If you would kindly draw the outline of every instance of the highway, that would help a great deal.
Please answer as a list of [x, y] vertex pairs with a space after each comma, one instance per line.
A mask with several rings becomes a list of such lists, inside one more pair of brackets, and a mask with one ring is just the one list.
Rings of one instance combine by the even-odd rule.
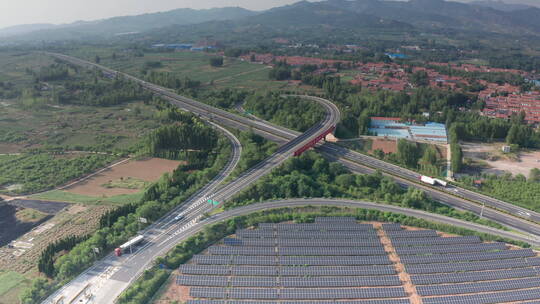
[[[125, 267], [132, 271], [138, 270], [132, 274], [135, 279], [145, 268], [133, 268], [132, 259], [138, 255], [146, 261], [146, 254], [156, 251], [151, 242], [149, 242], [135, 254], [119, 258], [112, 253], [97, 262], [91, 267], [46, 299], [43, 303], [111, 303], [123, 289], [128, 286], [129, 282], [114, 280], [113, 275], [120, 271], [125, 271]], [[214, 123], [210, 122], [213, 127], [223, 133], [230, 141], [232, 148], [231, 157], [222, 170], [206, 185], [195, 193], [183, 203], [158, 221], [141, 232], [149, 240], [154, 240], [160, 237], [170, 237], [180, 227], [190, 227], [205, 212], [207, 207], [206, 198], [217, 190], [236, 167], [240, 159], [242, 150], [240, 141], [228, 130]], [[178, 222], [173, 219], [179, 214], [184, 214], [185, 218]], [[144, 266], [153, 261], [151, 257]], [[86, 297], [93, 294], [93, 298]], [[120, 290], [116, 295], [115, 290]], [[115, 294], [112, 298], [110, 293]]]
[[[226, 166], [213, 180], [185, 202], [146, 229], [142, 233], [145, 237], [145, 245], [138, 248], [136, 252], [119, 257], [110, 254], [101, 260], [48, 298], [44, 303], [58, 303], [59, 301], [93, 303], [110, 303], [159, 256], [164, 254], [177, 244], [177, 238], [182, 235], [184, 231], [195, 225], [202, 216], [216, 207], [207, 203], [208, 198], [220, 202], [224, 202], [249, 186], [281, 164], [293, 155], [295, 151], [306, 145], [320, 135], [322, 131], [333, 129], [340, 119], [340, 113], [338, 108], [327, 102], [327, 111], [324, 119], [302, 134], [293, 138], [282, 146], [272, 155], [227, 184], [222, 184], [234, 169], [239, 160], [241, 152], [241, 145], [234, 135], [214, 122], [210, 122], [215, 128], [219, 128], [231, 141], [233, 148], [232, 157]], [[207, 113], [202, 117], [208, 121], [214, 117]], [[265, 130], [277, 130], [277, 128], [265, 126]], [[175, 220], [176, 215], [183, 215], [183, 219]], [[187, 104], [180, 107], [190, 107], [189, 100]], [[228, 118], [219, 117], [224, 121]], [[172, 100], [176, 105], [178, 100]]]
[[[219, 109], [174, 93], [167, 89], [147, 82], [127, 74], [116, 71], [84, 60], [60, 54], [48, 53], [48, 54], [75, 64], [99, 69], [112, 75], [121, 75], [166, 98], [174, 104], [187, 111], [192, 112], [227, 126], [244, 130], [250, 129], [270, 140], [282, 143], [289, 141], [298, 136], [299, 132], [289, 130], [283, 127], [275, 125], [260, 119], [255, 120]], [[447, 188], [431, 187], [431, 194], [436, 192], [445, 193], [449, 196], [468, 201], [479, 206], [485, 205], [486, 209], [495, 209], [513, 217], [523, 219], [519, 221], [513, 220], [514, 223], [540, 223], [540, 213], [529, 210], [467, 189], [452, 186]], [[408, 186], [416, 186], [420, 184], [419, 179], [421, 175], [415, 172], [383, 161], [342, 147], [335, 144], [327, 143], [317, 148], [328, 154], [335, 156], [336, 160], [354, 162], [369, 169], [377, 169], [392, 176], [408, 181]], [[326, 110], [332, 112], [339, 111], [335, 105], [322, 98], [307, 96], [301, 96], [319, 102]], [[540, 226], [526, 227], [520, 224], [520, 227], [511, 226], [517, 229], [540, 235]], [[471, 206], [468, 210], [477, 209]]]
[[[167, 252], [186, 236], [195, 227], [201, 227], [206, 221], [198, 223], [199, 219], [213, 207], [206, 203], [207, 198], [223, 203], [267, 174], [274, 168], [281, 164], [297, 150], [322, 132], [337, 124], [340, 118], [339, 109], [329, 101], [318, 97], [300, 96], [320, 103], [327, 110], [325, 119], [302, 134], [259, 120], [254, 120], [219, 109], [176, 94], [167, 89], [146, 82], [129, 75], [117, 72], [95, 64], [65, 55], [47, 53], [61, 59], [79, 65], [100, 69], [105, 73], [113, 75], [121, 75], [138, 83], [142, 86], [165, 98], [182, 109], [198, 114], [203, 118], [218, 124], [244, 130], [251, 130], [271, 140], [285, 144], [269, 158], [249, 170], [233, 181], [225, 185], [220, 185], [235, 166], [238, 159], [241, 147], [237, 140], [229, 137], [235, 143], [233, 157], [225, 169], [208, 185], [199, 191], [186, 202], [144, 231], [146, 244], [132, 254], [119, 258], [110, 255], [98, 262], [90, 269], [78, 277], [48, 299], [43, 303], [56, 303], [56, 299], [78, 300], [86, 294], [92, 294], [92, 298], [85, 298], [86, 303], [110, 303], [136, 278], [148, 267], [155, 258]], [[424, 189], [432, 197], [446, 204], [462, 209], [472, 211], [521, 231], [540, 236], [540, 226], [531, 222], [540, 219], [539, 214], [513, 205], [458, 188], [446, 189], [426, 186], [417, 182], [419, 174], [359, 153], [328, 143], [317, 146], [322, 153], [339, 161], [354, 171], [364, 173], [379, 169], [396, 179], [400, 184]], [[535, 240], [523, 235], [512, 234], [514, 238], [524, 238], [535, 244]], [[174, 218], [180, 212], [185, 218], [175, 223]], [[474, 229], [480, 230], [489, 228], [477, 225]], [[376, 205], [381, 208], [398, 208], [392, 206]], [[423, 212], [425, 216], [439, 216]], [[414, 213], [422, 211], [404, 209]], [[481, 211], [483, 202], [487, 208]], [[295, 201], [285, 201], [293, 204]]]

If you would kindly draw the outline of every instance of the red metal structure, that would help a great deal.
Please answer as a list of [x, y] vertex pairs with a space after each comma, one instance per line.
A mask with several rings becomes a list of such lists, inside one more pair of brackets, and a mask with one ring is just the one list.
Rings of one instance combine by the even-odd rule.
[[332, 133], [335, 129], [335, 126], [332, 126], [331, 128], [326, 131], [322, 133], [318, 136], [302, 147], [294, 152], [294, 157], [299, 156], [306, 151], [313, 147], [320, 141], [325, 138], [328, 134]]

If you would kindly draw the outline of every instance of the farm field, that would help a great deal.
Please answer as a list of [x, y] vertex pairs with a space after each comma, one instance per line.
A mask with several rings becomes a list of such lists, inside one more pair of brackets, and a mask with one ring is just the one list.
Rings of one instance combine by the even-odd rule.
[[65, 189], [65, 191], [74, 194], [92, 197], [100, 197], [105, 198], [119, 195], [136, 193], [152, 182], [156, 181], [165, 173], [170, 173], [179, 166], [182, 162], [156, 158], [150, 158], [142, 160], [133, 160], [111, 168], [87, 180]]
[[[210, 58], [217, 55], [203, 52], [192, 52], [188, 51], [157, 53], [145, 53], [143, 57], [136, 57], [131, 54], [112, 49], [87, 49], [83, 50], [73, 50], [69, 54], [87, 60], [94, 61], [97, 55], [101, 58], [100, 64], [140, 77], [142, 77], [141, 71], [147, 62], [160, 62], [162, 66], [151, 71], [170, 73], [180, 78], [188, 77], [193, 80], [200, 81], [207, 89], [217, 89], [232, 88], [256, 90], [263, 90], [285, 89], [294, 91], [308, 88], [300, 88], [296, 86], [292, 86], [286, 81], [270, 81], [268, 77], [269, 67], [259, 64], [246, 62], [233, 58], [226, 58], [223, 67], [211, 67], [209, 63]], [[111, 58], [114, 52], [116, 55], [116, 59]]]
[[70, 106], [50, 106], [40, 109], [26, 109], [18, 104], [17, 100], [9, 100], [0, 105], [0, 129], [7, 131], [0, 136], [0, 154], [16, 153], [26, 149], [53, 147], [61, 146], [73, 150], [79, 150], [93, 148], [100, 151], [125, 150], [129, 148], [139, 140], [150, 130], [157, 128], [160, 124], [154, 119], [155, 111], [154, 107], [146, 105], [141, 102], [108, 107]]

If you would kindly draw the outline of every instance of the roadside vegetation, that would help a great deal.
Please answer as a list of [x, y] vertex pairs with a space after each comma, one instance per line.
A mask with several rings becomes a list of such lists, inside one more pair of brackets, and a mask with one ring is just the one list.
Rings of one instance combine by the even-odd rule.
[[307, 100], [297, 97], [283, 97], [278, 93], [268, 93], [264, 94], [253, 94], [247, 97], [244, 106], [245, 109], [258, 117], [293, 130], [304, 132], [308, 129], [324, 119], [325, 115], [325, 111], [320, 105], [313, 101]]
[[235, 169], [227, 179], [228, 180], [238, 177], [241, 174], [262, 161], [271, 155], [277, 150], [278, 146], [277, 144], [267, 140], [261, 136], [251, 132], [234, 131], [235, 134], [242, 145], [242, 151], [240, 160]]
[[428, 211], [501, 229], [506, 229], [502, 225], [488, 220], [482, 219], [472, 213], [459, 211], [428, 198], [422, 190], [414, 188], [409, 188], [405, 190], [389, 177], [385, 177], [379, 173], [368, 175], [351, 174], [343, 165], [335, 162], [331, 163], [315, 152], [308, 152], [297, 158], [290, 159], [281, 166], [249, 188], [241, 192], [229, 202], [225, 203], [226, 210], [258, 202], [277, 199], [298, 198], [338, 198], [361, 199]]
[[[487, 195], [506, 201], [511, 202], [522, 207], [539, 212], [540, 212], [540, 183], [534, 169], [528, 180], [524, 175], [519, 174], [515, 176], [509, 173], [501, 176], [490, 174], [484, 174], [479, 177], [475, 176], [463, 176], [458, 179], [459, 184], [472, 190], [479, 191]], [[480, 179], [481, 183], [479, 185], [474, 182]]]
[[[166, 174], [156, 183], [150, 186], [145, 192], [142, 199], [120, 207], [104, 214], [100, 221], [100, 228], [85, 240], [80, 242], [65, 241], [66, 245], [57, 248], [72, 248], [59, 257], [55, 256], [52, 260], [54, 250], [48, 251], [42, 256], [43, 268], [52, 278], [51, 280], [38, 279], [33, 282], [32, 287], [22, 294], [22, 303], [37, 303], [52, 291], [87, 268], [93, 263], [95, 258], [100, 258], [104, 256], [117, 246], [137, 233], [140, 229], [158, 219], [174, 207], [182, 203], [192, 194], [207, 183], [218, 173], [228, 160], [231, 153], [229, 142], [224, 137], [219, 135], [210, 127], [191, 114], [183, 113], [169, 106], [167, 118], [176, 122], [171, 132], [165, 132], [159, 129], [152, 134], [141, 148], [146, 152], [168, 151], [167, 141], [171, 140], [170, 144], [172, 148], [184, 147], [186, 151], [195, 151], [199, 161], [195, 164], [182, 165], [171, 174]], [[172, 138], [168, 135], [173, 135], [184, 130], [211, 135], [207, 139], [201, 138], [195, 141], [190, 137]], [[186, 154], [168, 154], [175, 158], [192, 157], [190, 152]], [[138, 217], [144, 217], [150, 222], [144, 225], [139, 223]], [[94, 248], [99, 248], [100, 254], [94, 255]], [[157, 143], [160, 149], [155, 149]]]
[[[153, 267], [148, 270], [118, 297], [117, 304], [141, 304], [148, 303], [167, 280], [171, 273], [181, 265], [187, 262], [195, 255], [200, 253], [226, 236], [234, 234], [237, 230], [255, 226], [261, 223], [276, 223], [290, 221], [301, 223], [312, 223], [316, 217], [353, 216], [359, 221], [373, 221], [399, 223], [403, 225], [437, 230], [443, 232], [460, 235], [476, 235], [485, 241], [501, 241], [529, 248], [528, 244], [449, 225], [430, 222], [425, 220], [394, 213], [355, 208], [323, 207], [308, 206], [300, 208], [281, 208], [253, 213], [248, 215], [240, 216], [206, 227], [204, 231], [200, 232], [179, 244], [164, 257], [156, 260]], [[163, 269], [157, 265], [165, 265], [167, 269]]]

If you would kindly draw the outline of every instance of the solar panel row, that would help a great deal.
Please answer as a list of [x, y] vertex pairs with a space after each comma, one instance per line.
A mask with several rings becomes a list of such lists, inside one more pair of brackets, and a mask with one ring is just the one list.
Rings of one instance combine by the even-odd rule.
[[493, 261], [484, 261], [466, 262], [443, 264], [427, 264], [423, 265], [419, 264], [414, 264], [406, 265], [406, 271], [410, 274], [446, 273], [469, 271], [477, 271], [486, 270], [505, 269], [522, 268], [534, 266], [540, 266], [540, 258], [529, 258], [525, 259], [521, 258]]
[[400, 286], [401, 282], [398, 276], [378, 276], [376, 277], [284, 277], [280, 279], [281, 285], [286, 288], [322, 287], [358, 287], [360, 286], [365, 287], [388, 286]]
[[192, 260], [197, 264], [208, 265], [281, 265], [298, 265], [302, 266], [317, 265], [341, 266], [346, 265], [388, 265], [392, 263], [387, 256], [343, 256], [338, 259], [334, 257], [328, 257], [324, 256], [320, 257], [305, 257], [283, 256], [223, 256], [201, 255], [195, 255]]
[[300, 267], [294, 266], [290, 267], [284, 266], [279, 267], [269, 266], [234, 266], [212, 265], [204, 265], [186, 264], [179, 267], [182, 274], [207, 275], [224, 275], [247, 276], [335, 276], [359, 276], [382, 275], [390, 275], [397, 274], [393, 266], [380, 265], [366, 266], [318, 266]]
[[211, 246], [208, 250], [210, 254], [221, 255], [279, 255], [302, 256], [340, 256], [369, 255], [385, 255], [386, 253], [383, 247], [364, 247], [366, 248], [358, 247], [342, 247], [334, 248], [330, 247], [326, 248], [322, 247], [313, 247], [309, 248], [301, 247], [244, 247], [234, 246], [230, 247], [220, 246]]
[[431, 298], [423, 298], [422, 301], [425, 304], [472, 304], [470, 303], [478, 304], [482, 304], [505, 303], [540, 299], [540, 289], [532, 289], [530, 290], [520, 290], [490, 293], [474, 295], [458, 296], [437, 297]]
[[192, 287], [190, 290], [190, 296], [194, 298], [227, 299], [251, 299], [274, 300], [282, 299], [289, 300], [303, 299], [306, 300], [320, 300], [343, 299], [367, 299], [402, 298], [406, 297], [405, 290], [401, 287], [369, 288], [351, 288], [329, 289], [309, 289], [301, 288], [287, 289], [259, 288], [231, 288], [209, 287]]
[[540, 278], [536, 277], [537, 278], [525, 278], [508, 280], [484, 282], [467, 283], [443, 285], [425, 286], [417, 286], [417, 292], [422, 296], [445, 295], [488, 292], [507, 290], [516, 290], [536, 287], [540, 287]]
[[317, 239], [311, 239], [307, 240], [299, 239], [280, 239], [270, 238], [260, 239], [254, 238], [240, 239], [226, 238], [224, 240], [224, 244], [230, 246], [262, 247], [272, 247], [276, 246], [287, 247], [377, 247], [382, 246], [378, 238], [365, 238], [343, 239], [334, 240], [330, 239], [325, 239], [321, 240]]
[[177, 277], [177, 285], [188, 286], [230, 287], [262, 287], [267, 288], [272, 287], [295, 288], [313, 288], [336, 287], [360, 287], [400, 286], [401, 282], [397, 276], [357, 277], [285, 277], [281, 278], [277, 277], [266, 277], [262, 276], [254, 277], [240, 276], [236, 277], [218, 276], [181, 275]]
[[359, 224], [348, 222], [343, 223], [320, 223], [286, 224], [275, 224], [267, 223], [259, 224], [258, 230], [269, 230], [292, 231], [321, 231], [319, 230], [328, 231], [363, 231], [374, 230], [373, 226], [369, 224]]
[[413, 255], [401, 256], [400, 259], [402, 263], [407, 264], [442, 263], [446, 262], [461, 261], [472, 261], [491, 260], [508, 259], [522, 257], [531, 257], [535, 255], [531, 249], [522, 249], [520, 250], [507, 250], [496, 252], [482, 252], [474, 253], [450, 254], [422, 255], [415, 256]]
[[464, 244], [446, 245], [424, 246], [418, 246], [414, 247], [410, 246], [405, 247], [399, 246], [395, 246], [396, 252], [400, 255], [410, 255], [414, 254], [435, 253], [448, 253], [471, 252], [478, 252], [500, 250], [508, 249], [504, 243], [481, 243], [479, 244]]
[[434, 245], [455, 244], [464, 244], [481, 243], [480, 237], [476, 236], [466, 236], [462, 237], [449, 237], [427, 238], [404, 238], [392, 239], [392, 244], [395, 246], [413, 246], [430, 245], [430, 246]]
[[388, 231], [394, 231], [394, 230], [398, 231], [402, 230], [401, 224], [397, 223], [389, 223], [387, 224], [382, 224], [382, 226], [383, 230]]
[[411, 275], [412, 282], [416, 285], [428, 285], [448, 283], [460, 283], [464, 282], [487, 281], [516, 278], [535, 277], [540, 275], [537, 271], [532, 268], [520, 268], [516, 269], [475, 272], [463, 272], [446, 274], [424, 275]]
[[391, 231], [386, 231], [386, 233], [391, 240], [397, 238], [409, 238], [428, 237], [436, 237], [439, 235], [433, 230], [414, 230], [410, 231], [404, 230], [389, 230]]
[[268, 238], [297, 239], [342, 239], [365, 238], [378, 238], [378, 237], [375, 231], [330, 231], [332, 232], [321, 231], [317, 232], [313, 231], [286, 231], [254, 230], [241, 230], [236, 233], [238, 237], [243, 238]]

